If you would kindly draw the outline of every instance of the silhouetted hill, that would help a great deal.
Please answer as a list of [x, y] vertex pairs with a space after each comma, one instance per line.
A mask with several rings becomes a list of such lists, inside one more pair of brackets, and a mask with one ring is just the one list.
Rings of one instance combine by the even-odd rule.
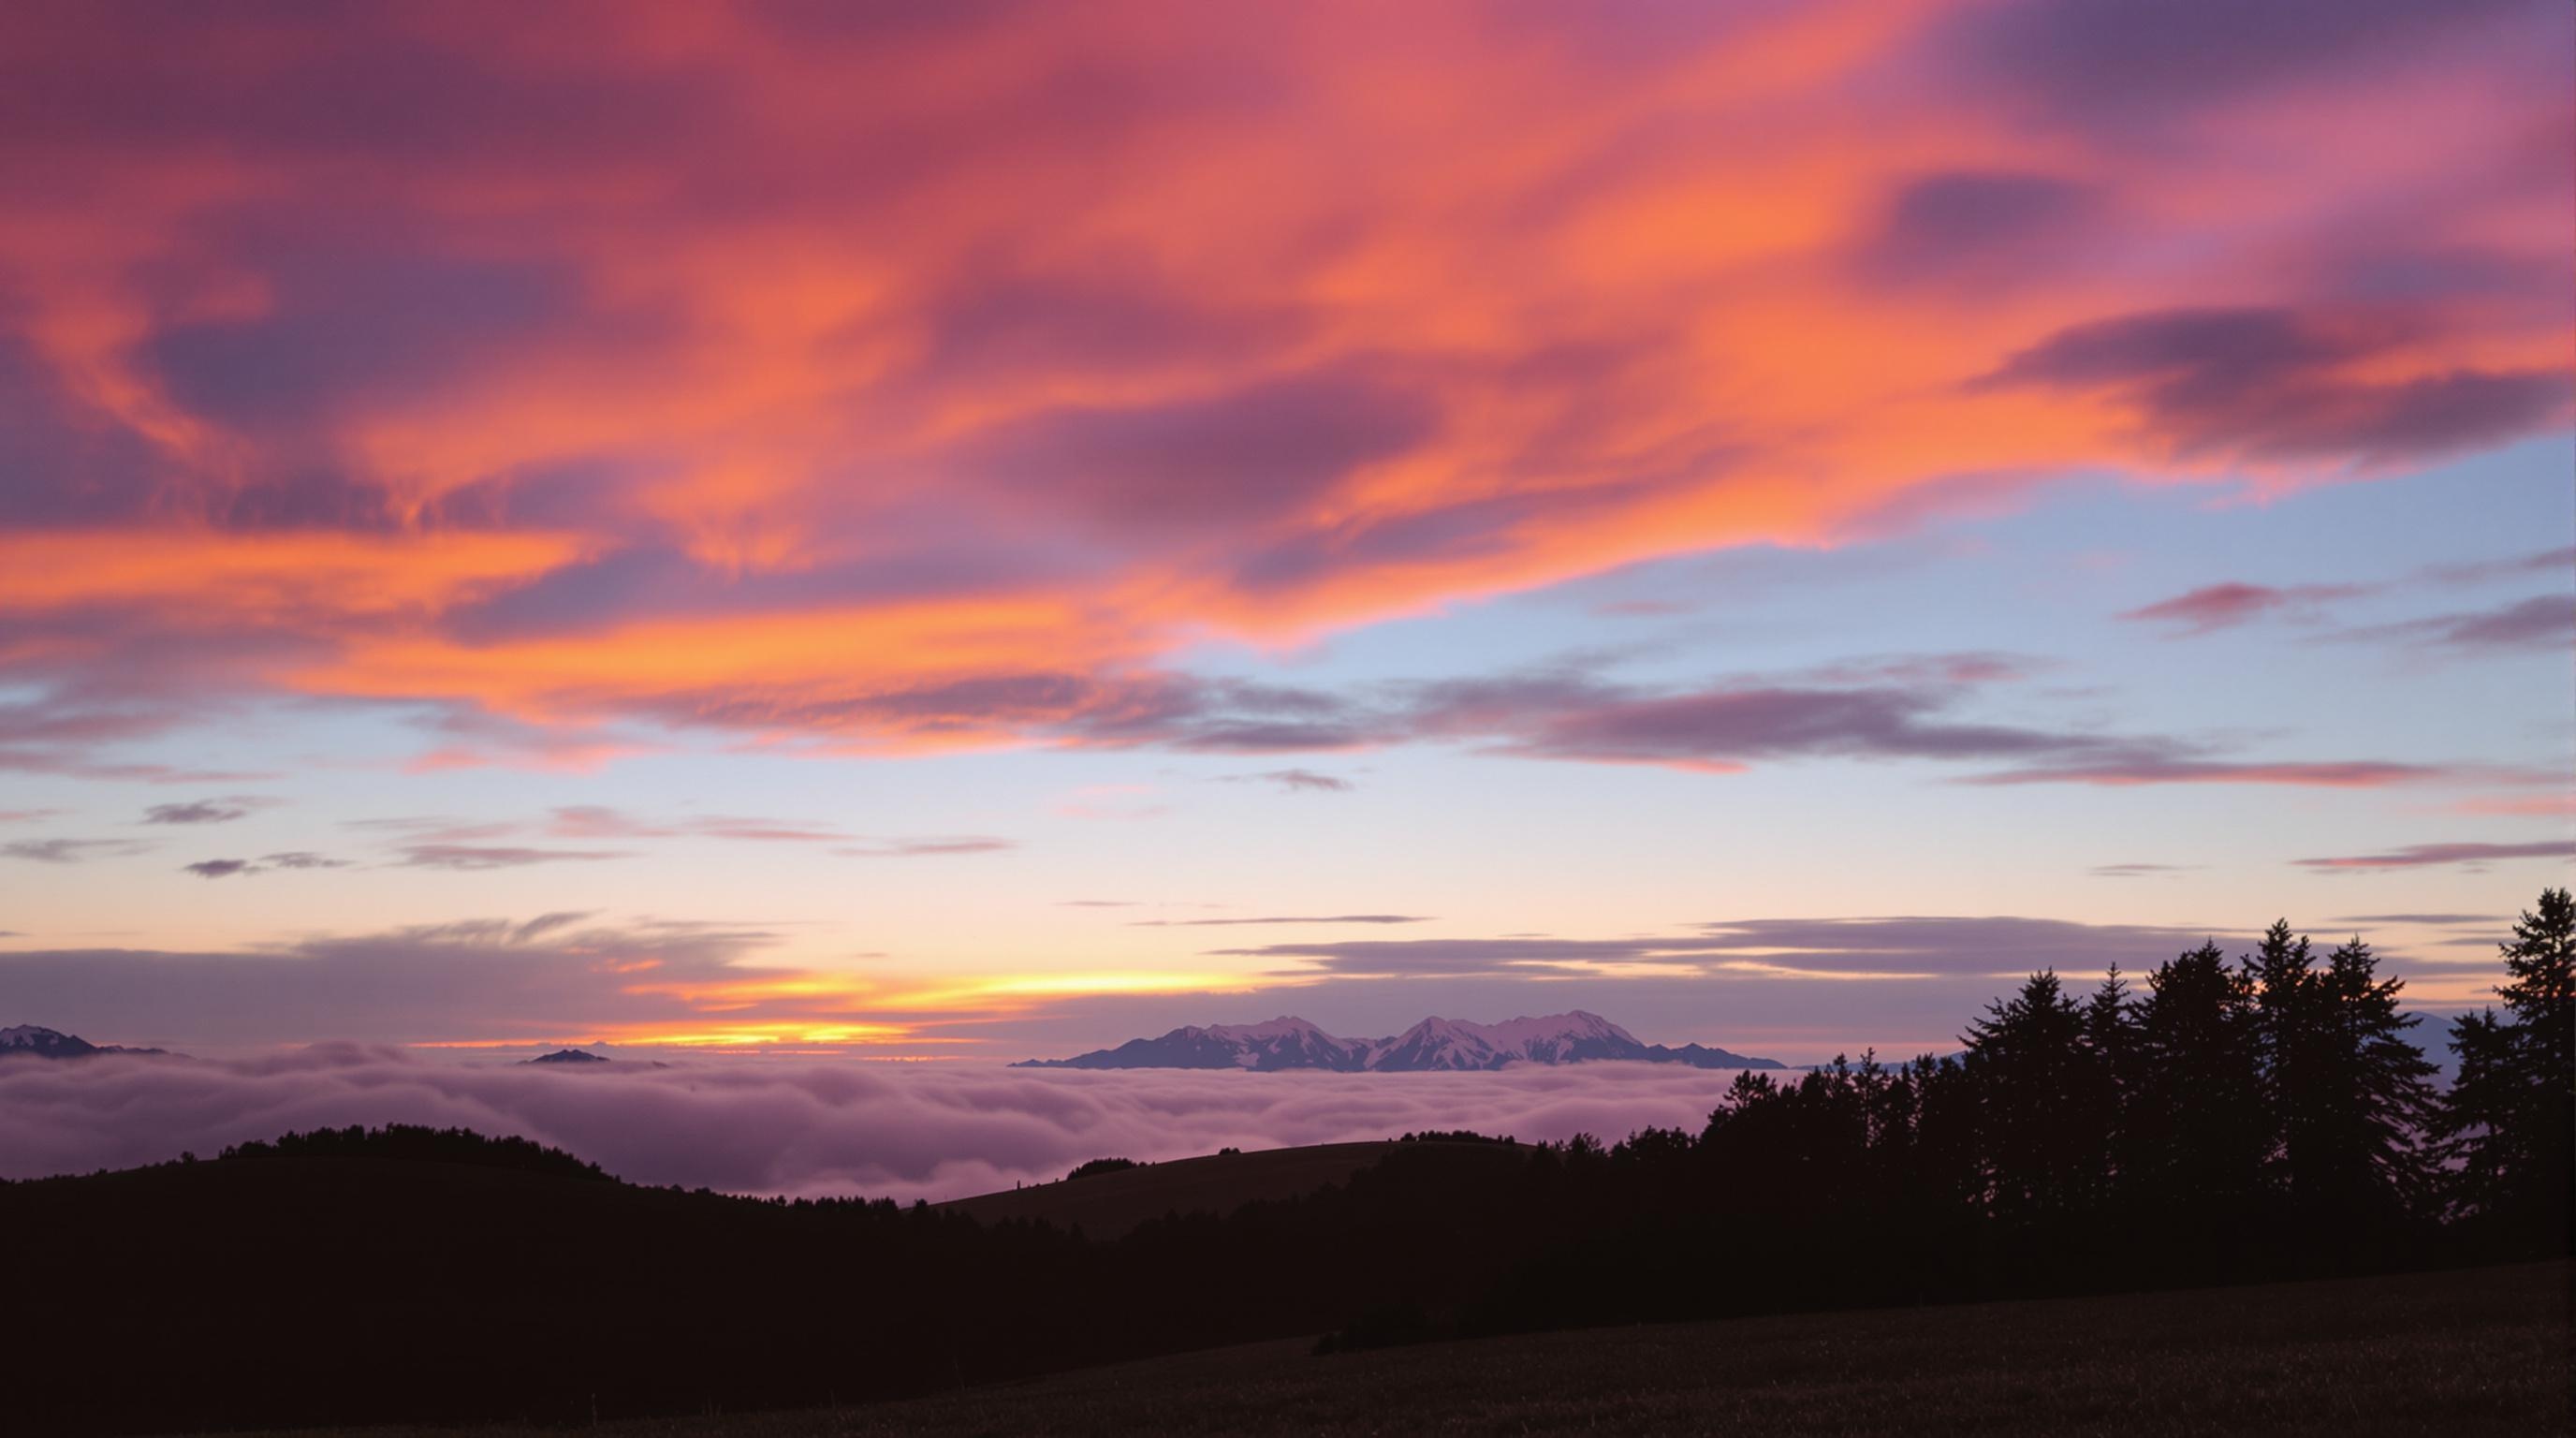
[[573, 1048], [564, 1048], [526, 1060], [526, 1064], [575, 1065], [607, 1063], [612, 1061], [608, 1057]]
[[1257, 1025], [1189, 1027], [1064, 1059], [1029, 1060], [1013, 1066], [1094, 1069], [1152, 1068], [1277, 1070], [1314, 1069], [1348, 1072], [1484, 1071], [1513, 1065], [1611, 1061], [1677, 1063], [1702, 1068], [1777, 1070], [1782, 1064], [1693, 1043], [1678, 1048], [1645, 1044], [1603, 1017], [1580, 1010], [1535, 1018], [1523, 1017], [1492, 1025], [1432, 1017], [1395, 1036], [1371, 1040], [1336, 1037], [1303, 1019], [1284, 1015]]
[[[1435, 1272], [1463, 1283], [1466, 1269], [1420, 1262], [1430, 1236], [1479, 1184], [1445, 1181], [1452, 1165], [1429, 1158], [1421, 1185], [1393, 1179], [1381, 1197], [1407, 1194], [1414, 1216], [1333, 1214], [1332, 1189], [1235, 1214], [1142, 1222], [1120, 1243], [1089, 1242], [1047, 1222], [980, 1222], [963, 1210], [856, 1201], [770, 1201], [622, 1184], [574, 1157], [521, 1140], [402, 1127], [290, 1135], [201, 1159], [85, 1176], [0, 1184], [0, 1267], [44, 1304], [0, 1306], [0, 1353], [46, 1382], [12, 1390], [8, 1411], [32, 1433], [149, 1432], [184, 1428], [529, 1417], [545, 1420], [791, 1405], [911, 1393], [1212, 1344], [1327, 1330]], [[1190, 1175], [1187, 1163], [1108, 1174], [1061, 1186], [1132, 1204], [1120, 1181]], [[1300, 1281], [1251, 1293], [1209, 1287], [1210, 1272], [1256, 1272], [1279, 1263]], [[1371, 1172], [1426, 1155], [1397, 1144]]]
[[[1073, 1176], [1067, 1180], [975, 1196], [937, 1206], [991, 1223], [1009, 1220], [1044, 1221], [1062, 1228], [1077, 1227], [1094, 1239], [1114, 1239], [1167, 1214], [1229, 1214], [1252, 1202], [1288, 1199], [1346, 1181], [1399, 1146], [1389, 1141], [1310, 1146], [1204, 1156]], [[1445, 1162], [1484, 1172], [1527, 1151], [1503, 1145], [1451, 1142], [1427, 1145]]]

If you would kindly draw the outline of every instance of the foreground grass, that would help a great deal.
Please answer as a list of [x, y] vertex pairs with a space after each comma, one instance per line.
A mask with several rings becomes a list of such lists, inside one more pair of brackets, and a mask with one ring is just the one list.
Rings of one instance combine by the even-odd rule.
[[[2532, 1434], [2570, 1432], [2570, 1265], [2559, 1263], [2368, 1279], [2094, 1298], [1779, 1317], [1520, 1336], [1315, 1358], [1304, 1341], [1263, 1344], [1140, 1362], [912, 1401], [830, 1410], [617, 1423], [590, 1430], [617, 1438], [841, 1438], [845, 1435], [926, 1435], [1709, 1433], [1786, 1437], [1914, 1434]], [[542, 1429], [418, 1430], [512, 1438]]]

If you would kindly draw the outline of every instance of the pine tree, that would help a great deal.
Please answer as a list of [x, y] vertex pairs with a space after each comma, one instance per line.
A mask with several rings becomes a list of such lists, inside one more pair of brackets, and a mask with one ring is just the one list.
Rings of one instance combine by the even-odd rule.
[[2496, 1242], [2524, 1251], [2563, 1251], [2569, 1244], [2569, 1185], [2576, 1176], [2570, 1149], [2576, 1149], [2576, 899], [2564, 887], [2544, 889], [2536, 911], [2524, 911], [2500, 949], [2510, 980], [2496, 990], [2509, 1016], [2501, 1022], [2492, 1012], [2464, 1017], [2454, 1025], [2450, 1042], [2461, 1067], [2438, 1120], [2443, 1152], [2454, 1164], [2452, 1195], [2454, 1211], [2477, 1222]]
[[2083, 1038], [2092, 1059], [2090, 1105], [2096, 1110], [2099, 1145], [2090, 1176], [2096, 1203], [2107, 1204], [2116, 1198], [2129, 1157], [2128, 1110], [2136, 1078], [2135, 1045], [2136, 1027], [2128, 986], [2115, 961], [2084, 1007]]
[[2308, 938], [2293, 934], [2285, 918], [2270, 925], [2256, 951], [2243, 962], [2253, 996], [2253, 1040], [2261, 1080], [2260, 1099], [2266, 1131], [2266, 1171], [2272, 1186], [2288, 1195], [2294, 1210], [2305, 1206], [2298, 1191], [2306, 1150], [2314, 1146], [2322, 1105], [2311, 1074], [2318, 1039], [2313, 961]]
[[2101, 1118], [2082, 1010], [2064, 991], [2053, 970], [2034, 974], [2012, 999], [1990, 1005], [1986, 1017], [1973, 1021], [1964, 1041], [1983, 1073], [1983, 1100], [1997, 1214], [2016, 1218], [2053, 1218], [2082, 1209], [2095, 1193], [2090, 1178], [2100, 1151]]
[[2435, 1110], [2434, 1067], [2405, 1035], [2420, 1019], [2399, 1010], [2403, 980], [2377, 978], [2375, 954], [2358, 937], [2335, 950], [2310, 980], [2312, 1032], [2302, 1045], [2310, 1102], [2295, 1178], [2303, 1215], [2329, 1243], [2347, 1244], [2427, 1210], [2432, 1171], [2419, 1140]]
[[2213, 942], [2160, 965], [2148, 978], [2148, 997], [2138, 1006], [2135, 1045], [2138, 1086], [2129, 1109], [2134, 1176], [2123, 1186], [2141, 1210], [2157, 1215], [2159, 1238], [2174, 1261], [2188, 1269], [2219, 1269], [2241, 1239], [2248, 1215], [2261, 1216], [2267, 1133], [2262, 1111], [2250, 979], [2228, 963]]

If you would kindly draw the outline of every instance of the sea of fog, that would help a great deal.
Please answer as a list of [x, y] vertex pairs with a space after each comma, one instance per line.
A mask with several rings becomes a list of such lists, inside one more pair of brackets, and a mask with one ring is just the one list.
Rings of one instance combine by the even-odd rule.
[[330, 1043], [283, 1054], [224, 1060], [114, 1056], [0, 1063], [0, 1177], [21, 1178], [146, 1164], [302, 1128], [405, 1122], [521, 1135], [565, 1149], [631, 1181], [763, 1195], [855, 1195], [938, 1201], [1058, 1177], [1087, 1158], [1117, 1156], [1152, 1161], [1211, 1152], [1393, 1137], [1408, 1130], [1463, 1128], [1537, 1142], [1587, 1132], [1611, 1140], [1644, 1126], [1700, 1127], [1735, 1071], [1601, 1062], [1469, 1074], [1034, 1070], [956, 1063], [890, 1064], [830, 1058], [704, 1058], [562, 1067], [426, 1056], [390, 1048]]

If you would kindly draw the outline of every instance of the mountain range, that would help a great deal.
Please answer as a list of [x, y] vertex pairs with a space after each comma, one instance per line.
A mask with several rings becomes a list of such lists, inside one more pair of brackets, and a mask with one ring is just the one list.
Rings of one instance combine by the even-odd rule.
[[1691, 1043], [1678, 1048], [1644, 1043], [1602, 1016], [1579, 1010], [1563, 1014], [1518, 1018], [1492, 1025], [1432, 1017], [1389, 1039], [1340, 1038], [1301, 1018], [1281, 1016], [1259, 1024], [1192, 1026], [1067, 1058], [1026, 1060], [1013, 1067], [1096, 1069], [1172, 1068], [1368, 1072], [1488, 1071], [1516, 1064], [1556, 1064], [1610, 1060], [1673, 1063], [1709, 1069], [1781, 1069], [1782, 1063]]
[[95, 1045], [77, 1036], [37, 1025], [18, 1025], [0, 1029], [0, 1057], [27, 1056], [51, 1059], [77, 1058], [103, 1054], [132, 1054], [155, 1055], [167, 1052], [156, 1048], [132, 1048], [114, 1045]]

